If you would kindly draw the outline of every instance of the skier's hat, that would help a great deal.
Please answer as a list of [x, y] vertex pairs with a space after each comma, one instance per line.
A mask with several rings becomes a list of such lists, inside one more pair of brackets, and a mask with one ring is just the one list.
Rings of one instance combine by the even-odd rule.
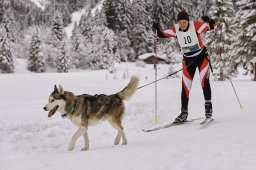
[[180, 21], [181, 20], [185, 20], [189, 21], [189, 17], [188, 13], [184, 10], [180, 12], [179, 12], [177, 16], [177, 20]]

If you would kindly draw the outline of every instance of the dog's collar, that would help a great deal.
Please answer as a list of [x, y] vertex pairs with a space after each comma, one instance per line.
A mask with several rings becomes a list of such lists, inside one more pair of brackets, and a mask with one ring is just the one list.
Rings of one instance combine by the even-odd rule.
[[61, 114], [61, 116], [64, 120], [68, 114], [69, 113], [63, 113], [65, 114]]
[[70, 112], [65, 113], [61, 114], [61, 116], [64, 120], [69, 114], [73, 115], [70, 113], [73, 113], [75, 109], [71, 109], [73, 110]]
[[61, 116], [64, 120], [70, 113], [72, 116], [73, 111], [74, 113], [74, 108], [69, 112], [61, 114]]
[[[67, 115], [71, 114], [72, 115], [75, 110], [74, 106], [71, 111], [66, 113], [61, 114], [61, 116], [64, 120], [67, 116]], [[75, 101], [75, 106], [76, 104], [76, 99]]]

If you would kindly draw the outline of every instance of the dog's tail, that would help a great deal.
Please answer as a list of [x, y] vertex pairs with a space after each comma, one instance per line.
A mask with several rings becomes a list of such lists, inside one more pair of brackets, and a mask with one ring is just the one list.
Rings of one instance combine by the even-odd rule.
[[131, 79], [128, 85], [121, 91], [116, 94], [123, 100], [127, 100], [134, 94], [137, 89], [139, 82], [139, 77], [135, 75], [134, 74], [131, 78]]

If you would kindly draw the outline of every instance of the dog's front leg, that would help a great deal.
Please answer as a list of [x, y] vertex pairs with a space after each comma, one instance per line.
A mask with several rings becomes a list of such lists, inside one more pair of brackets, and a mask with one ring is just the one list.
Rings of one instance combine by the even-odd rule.
[[79, 128], [72, 137], [72, 138], [69, 144], [68, 150], [71, 151], [73, 150], [77, 139], [82, 136], [82, 135], [87, 134], [87, 130], [84, 126], [80, 126]]

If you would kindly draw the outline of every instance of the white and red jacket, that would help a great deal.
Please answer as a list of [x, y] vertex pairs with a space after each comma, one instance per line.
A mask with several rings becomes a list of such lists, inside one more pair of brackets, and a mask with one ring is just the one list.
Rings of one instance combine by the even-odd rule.
[[[194, 51], [200, 52], [204, 47], [204, 43], [203, 45], [200, 35], [200, 34], [206, 32], [210, 30], [210, 28], [209, 24], [204, 22], [200, 22], [190, 21], [189, 24], [189, 26], [187, 30], [183, 31], [179, 28], [177, 24], [175, 26], [163, 31], [161, 31], [166, 38], [171, 38], [176, 37], [178, 40], [180, 46], [184, 55], [189, 57], [193, 57], [195, 55], [190, 55], [194, 53]], [[191, 42], [193, 47], [191, 52], [188, 48], [190, 48], [188, 42]], [[216, 27], [217, 25], [216, 21], [213, 26]], [[188, 38], [187, 35], [190, 35]], [[196, 43], [196, 48], [194, 48], [195, 46]], [[198, 48], [197, 50], [195, 49]]]

